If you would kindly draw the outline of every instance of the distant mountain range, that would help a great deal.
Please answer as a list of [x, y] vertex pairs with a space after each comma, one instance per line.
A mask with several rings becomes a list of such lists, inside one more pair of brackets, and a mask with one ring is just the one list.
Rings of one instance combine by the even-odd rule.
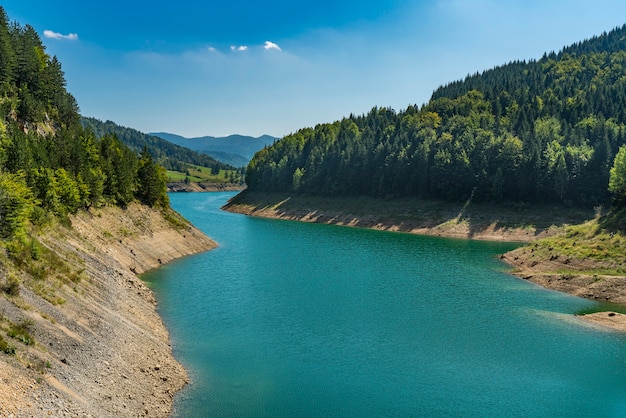
[[189, 138], [170, 133], [159, 132], [149, 134], [158, 137], [175, 144], [197, 151], [205, 153], [222, 162], [237, 167], [242, 167], [247, 165], [256, 152], [267, 146], [271, 145], [280, 138], [264, 135], [259, 137], [255, 137], [239, 135], [232, 135], [225, 137], [215, 137], [209, 136]]
[[80, 121], [83, 127], [91, 129], [98, 138], [100, 138], [107, 134], [115, 134], [118, 138], [121, 141], [132, 150], [138, 153], [145, 147], [147, 147], [157, 162], [169, 170], [185, 172], [190, 164], [211, 168], [216, 170], [223, 169], [231, 169], [235, 167], [241, 167], [248, 163], [237, 165], [231, 165], [219, 159], [205, 153], [189, 149], [173, 143], [162, 138], [152, 135], [143, 133], [132, 128], [125, 127], [108, 120], [104, 122], [95, 118], [81, 116]]

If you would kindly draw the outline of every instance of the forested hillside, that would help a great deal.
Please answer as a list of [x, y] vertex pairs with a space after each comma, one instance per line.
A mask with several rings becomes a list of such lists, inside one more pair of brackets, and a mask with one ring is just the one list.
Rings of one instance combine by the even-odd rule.
[[64, 218], [82, 208], [108, 203], [124, 206], [137, 199], [148, 205], [166, 205], [168, 200], [165, 190], [165, 170], [157, 164], [149, 152], [143, 151], [139, 154], [126, 146], [114, 135], [107, 134], [101, 138], [81, 126], [77, 103], [71, 94], [66, 91], [64, 74], [56, 57], [49, 56], [36, 31], [29, 25], [23, 26], [10, 22], [4, 10], [0, 6], [0, 240], [24, 242], [28, 224], [42, 224], [54, 217]]
[[374, 108], [366, 115], [348, 117], [334, 123], [303, 129], [258, 152], [248, 166], [247, 181], [250, 190], [330, 195], [366, 195], [384, 198], [413, 196], [458, 201], [470, 198], [474, 201], [493, 202], [507, 201], [568, 204], [588, 207], [610, 201], [609, 178], [614, 163], [611, 191], [620, 200], [626, 195], [626, 148], [616, 156], [626, 142], [626, 26], [528, 62], [513, 62], [438, 88], [428, 103], [420, 107], [413, 105], [399, 112], [386, 108]]
[[200, 153], [185, 147], [174, 144], [157, 136], [143, 133], [131, 128], [120, 126], [111, 121], [103, 122], [97, 119], [89, 117], [82, 117], [81, 122], [84, 127], [90, 129], [96, 134], [97, 139], [109, 134], [114, 134], [126, 145], [134, 151], [141, 152], [146, 147], [156, 161], [167, 169], [182, 172], [186, 172], [190, 165], [195, 165], [209, 168], [217, 172], [220, 170], [230, 170], [234, 168], [213, 158], [209, 155]]

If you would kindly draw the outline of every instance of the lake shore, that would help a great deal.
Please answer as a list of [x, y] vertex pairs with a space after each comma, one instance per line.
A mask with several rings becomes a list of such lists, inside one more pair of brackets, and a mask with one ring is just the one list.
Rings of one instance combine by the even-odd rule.
[[214, 248], [217, 244], [173, 212], [161, 212], [133, 203], [125, 210], [109, 207], [82, 212], [71, 218], [72, 227], [57, 226], [40, 237], [40, 242], [81, 270], [81, 281], [49, 290], [58, 303], [51, 303], [26, 286], [22, 286], [18, 296], [0, 298], [0, 307], [4, 321], [29, 321], [29, 330], [35, 342], [28, 346], [16, 341], [10, 342], [18, 349], [13, 357], [1, 353], [0, 380], [6, 389], [0, 392], [0, 415], [20, 417], [45, 416], [74, 416], [97, 417], [137, 416], [168, 417], [171, 411], [174, 395], [188, 383], [187, 371], [174, 359], [168, 332], [157, 312], [154, 294], [141, 280], [138, 275], [175, 259]]
[[198, 182], [174, 182], [170, 183], [167, 183], [167, 192], [212, 192], [235, 191], [241, 191], [245, 189], [245, 185], [234, 183], [220, 183]]
[[404, 198], [405, 199], [384, 200], [367, 197], [344, 197], [292, 196], [285, 194], [272, 194], [244, 191], [233, 198], [222, 209], [232, 212], [261, 217], [350, 226], [364, 228], [455, 238], [527, 243], [538, 239], [555, 235], [566, 226], [582, 222], [594, 217], [593, 212], [575, 210], [564, 212], [562, 208], [545, 206], [539, 209], [523, 206], [498, 206], [455, 203]]
[[[382, 200], [364, 197], [351, 198], [333, 197], [292, 196], [285, 194], [269, 194], [245, 191], [234, 197], [223, 209], [231, 212], [260, 217], [349, 226], [454, 238], [517, 242], [526, 244], [562, 233], [567, 226], [579, 224], [594, 218], [594, 211], [565, 211], [561, 208], [549, 207], [534, 208], [530, 207], [479, 205], [469, 205], [412, 199]], [[550, 255], [548, 260], [529, 260], [534, 254], [526, 246], [501, 256], [502, 260], [512, 266], [514, 275], [547, 288], [594, 300], [607, 301], [626, 305], [626, 278], [620, 276], [585, 274], [584, 270], [594, 268], [593, 261], [560, 258]], [[583, 321], [621, 332], [626, 332], [626, 316], [615, 312], [600, 312], [577, 317]], [[576, 274], [553, 273], [565, 268], [582, 270]]]
[[[502, 255], [501, 259], [514, 268], [513, 274], [521, 279], [529, 281], [546, 288], [593, 300], [613, 303], [626, 306], [626, 276], [612, 274], [588, 273], [594, 269], [601, 269], [606, 266], [602, 263], [587, 259], [577, 259], [573, 257], [565, 257], [555, 253], [548, 256], [538, 255], [531, 244]], [[577, 317], [583, 321], [614, 330], [626, 333], [626, 315], [612, 311], [607, 311], [581, 315]]]

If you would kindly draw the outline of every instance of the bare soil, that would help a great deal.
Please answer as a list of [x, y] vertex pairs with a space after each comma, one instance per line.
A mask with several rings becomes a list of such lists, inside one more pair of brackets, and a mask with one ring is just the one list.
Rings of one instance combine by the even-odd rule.
[[[588, 259], [578, 259], [571, 257], [563, 257], [555, 254], [548, 256], [535, 254], [532, 245], [523, 247], [502, 255], [502, 259], [515, 268], [513, 274], [523, 279], [537, 284], [543, 287], [567, 293], [592, 300], [603, 301], [626, 305], [626, 277], [618, 275], [596, 274], [589, 274], [588, 271], [604, 267], [601, 262]], [[626, 315], [616, 312], [608, 311], [579, 316], [583, 320], [621, 332], [626, 332]]]
[[207, 192], [230, 191], [240, 191], [245, 189], [245, 186], [233, 183], [219, 183], [197, 182], [191, 182], [187, 183], [183, 182], [167, 183], [167, 192]]
[[524, 206], [504, 206], [482, 205], [413, 199], [398, 199], [384, 200], [366, 197], [340, 197], [292, 196], [281, 194], [268, 194], [244, 191], [232, 199], [223, 209], [229, 211], [253, 216], [350, 226], [357, 227], [456, 238], [516, 242], [529, 242], [556, 234], [567, 225], [575, 224], [594, 217], [593, 211], [583, 211], [577, 210], [563, 211], [562, 208], [546, 206], [539, 208]]
[[80, 282], [61, 285], [52, 290], [63, 303], [52, 304], [25, 286], [21, 286], [19, 296], [2, 295], [0, 299], [1, 325], [29, 320], [28, 329], [36, 344], [28, 346], [6, 336], [6, 340], [16, 348], [16, 355], [0, 354], [0, 416], [5, 417], [136, 417], [140, 416], [165, 417], [170, 413], [174, 396], [188, 381], [187, 372], [173, 357], [168, 333], [156, 310], [156, 302], [152, 292], [141, 280], [138, 275], [174, 259], [213, 248], [216, 244], [191, 225], [179, 223], [176, 227], [159, 212], [139, 205], [132, 205], [126, 210], [108, 207], [78, 214], [71, 219], [72, 228], [59, 226], [45, 233], [40, 241], [82, 271]]

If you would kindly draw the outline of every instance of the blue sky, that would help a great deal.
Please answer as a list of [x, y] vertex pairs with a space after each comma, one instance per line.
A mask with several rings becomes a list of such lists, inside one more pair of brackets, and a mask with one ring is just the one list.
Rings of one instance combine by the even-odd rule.
[[165, 131], [189, 137], [206, 135], [221, 136], [231, 134], [283, 136], [304, 127], [337, 120], [352, 113], [363, 114], [375, 106], [387, 106], [399, 110], [411, 104], [423, 105], [438, 86], [516, 59], [532, 59], [626, 23], [626, 2], [619, 0], [407, 0], [369, 1], [365, 0], [267, 1], [164, 1], [4, 0], [2, 4], [11, 20], [35, 27], [51, 55], [59, 57], [66, 75], [68, 90], [76, 97], [83, 115], [111, 121], [146, 132]]

